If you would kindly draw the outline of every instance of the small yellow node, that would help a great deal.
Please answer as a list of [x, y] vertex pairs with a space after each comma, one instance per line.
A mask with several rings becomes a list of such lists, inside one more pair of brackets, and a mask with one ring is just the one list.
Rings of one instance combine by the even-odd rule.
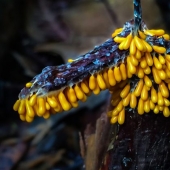
[[37, 100], [37, 95], [35, 94], [31, 96], [29, 100], [29, 104], [32, 106], [36, 104]]
[[34, 118], [30, 117], [27, 113], [26, 115], [26, 120], [29, 124], [30, 123], [32, 122]]
[[68, 62], [71, 63], [75, 60], [72, 59], [68, 59]]
[[[90, 91], [90, 90], [86, 84], [85, 82], [81, 82], [81, 88], [84, 93], [88, 94]], [[74, 102], [76, 102], [75, 100]]]
[[137, 59], [141, 59], [142, 55], [140, 51], [137, 49], [136, 51], [136, 55], [135, 55]]
[[150, 101], [150, 109], [153, 110], [154, 110], [155, 106], [155, 105], [152, 101], [151, 99]]
[[131, 98], [131, 93], [130, 93], [126, 96], [127, 97], [122, 100], [123, 102], [123, 106], [125, 106], [125, 107], [129, 105]]
[[161, 55], [159, 55], [158, 59], [159, 57], [159, 61], [162, 65], [165, 64], [165, 58]]
[[103, 73], [103, 78], [106, 84], [107, 88], [110, 88], [109, 80], [108, 75], [108, 71], [105, 70]]
[[130, 103], [130, 107], [134, 109], [135, 107], [136, 109], [137, 103], [137, 98], [134, 93], [131, 93]]
[[170, 61], [166, 59], [165, 58], [166, 65], [169, 71], [170, 71]]
[[91, 75], [89, 79], [89, 87], [92, 91], [93, 90], [96, 88], [97, 84], [96, 77], [95, 79], [94, 75]]
[[114, 70], [114, 76], [116, 81], [119, 82], [122, 80], [121, 73], [119, 67], [115, 67]]
[[170, 55], [167, 54], [165, 57], [165, 59], [167, 59], [170, 63]]
[[47, 101], [45, 104], [46, 110], [50, 110], [51, 107], [50, 106]]
[[117, 116], [119, 112], [115, 107], [111, 114], [112, 117]]
[[158, 104], [159, 106], [163, 106], [164, 104], [164, 100], [162, 95], [160, 91], [158, 91]]
[[166, 117], [169, 117], [170, 115], [170, 111], [168, 107], [164, 107], [163, 111], [163, 115]]
[[126, 80], [127, 78], [126, 68], [124, 63], [121, 63], [120, 68], [120, 69], [122, 80]]
[[165, 34], [161, 36], [166, 40], [169, 40], [170, 38], [170, 36], [167, 34]]
[[26, 116], [24, 115], [19, 115], [19, 116], [22, 121], [26, 121]]
[[37, 98], [38, 108], [38, 114], [42, 116], [46, 111], [45, 102], [44, 98], [40, 97]]
[[108, 74], [109, 84], [112, 86], [116, 85], [116, 79], [115, 81], [114, 71], [110, 68], [109, 67]]
[[137, 70], [135, 66], [131, 63], [130, 57], [128, 55], [127, 59], [127, 63], [128, 67], [127, 66], [128, 69], [131, 74], [135, 74]]
[[139, 114], [141, 115], [144, 114], [144, 102], [140, 97], [138, 104], [138, 109], [137, 107], [138, 113]]
[[125, 98], [128, 94], [130, 90], [130, 84], [127, 84], [123, 89], [120, 94], [121, 99], [122, 98]]
[[141, 31], [139, 30], [138, 32], [141, 39], [146, 39], [146, 35]]
[[149, 100], [145, 100], [147, 101], [144, 101], [144, 111], [147, 113], [151, 112], [150, 111], [150, 104]]
[[77, 108], [78, 106], [78, 102], [73, 102], [75, 103], [69, 103], [73, 106], [71, 107]]
[[162, 82], [159, 84], [159, 88], [163, 97], [168, 98], [169, 96], [169, 91], [167, 87], [164, 82]]
[[156, 105], [153, 111], [156, 115], [157, 114], [159, 113], [159, 109], [158, 105]]
[[168, 107], [169, 105], [170, 107], [170, 101], [168, 99], [164, 98], [164, 105]]
[[151, 87], [152, 87], [152, 82], [149, 78], [149, 77], [145, 75], [144, 77], [144, 81], [146, 85], [146, 86]]
[[26, 87], [29, 88], [33, 85], [32, 84], [31, 82], [27, 83], [26, 82]]
[[123, 108], [120, 112], [118, 116], [118, 122], [119, 124], [123, 124], [125, 121], [125, 108]]
[[81, 89], [77, 84], [76, 86], [75, 84], [74, 89], [76, 96], [79, 100], [83, 99], [84, 95], [83, 91]]
[[63, 109], [66, 111], [71, 109], [71, 105], [70, 104], [67, 100], [64, 94], [62, 93], [64, 92], [60, 92], [58, 96], [59, 101]]
[[134, 94], [136, 97], [139, 97], [142, 91], [144, 84], [143, 79], [140, 79], [140, 80], [137, 85], [135, 89]]
[[116, 108], [118, 111], [119, 113], [123, 108], [123, 101], [121, 100], [117, 106]]
[[158, 99], [157, 91], [153, 88], [155, 87], [152, 87], [151, 90], [151, 99], [153, 103], [157, 103]]
[[144, 32], [145, 34], [150, 36], [154, 36], [155, 34], [149, 30], [145, 30]]
[[152, 67], [152, 71], [155, 83], [160, 84], [162, 80], [161, 79], [159, 76], [157, 71], [155, 67]]
[[46, 111], [46, 112], [43, 116], [44, 119], [48, 119], [50, 116], [50, 115], [49, 111]]
[[149, 75], [151, 72], [151, 70], [149, 66], [147, 66], [147, 67], [143, 69], [144, 73], [147, 75]]
[[140, 62], [141, 69], [142, 67], [143, 69], [147, 67], [147, 64], [145, 56], [143, 56]]
[[100, 93], [100, 89], [98, 84], [96, 84], [96, 87], [93, 91], [94, 94], [97, 95]]
[[34, 111], [32, 107], [32, 106], [29, 105], [29, 101], [27, 99], [26, 101], [26, 113], [27, 113], [29, 117], [33, 118], [35, 115]]
[[126, 40], [126, 38], [124, 37], [120, 37], [116, 36], [114, 39], [114, 40], [116, 43], [120, 43]]
[[17, 100], [13, 106], [13, 110], [16, 111], [18, 111], [20, 104], [21, 101], [19, 100]]
[[148, 91], [146, 85], [144, 85], [141, 93], [141, 99], [145, 101], [146, 100], [148, 99]]
[[152, 30], [148, 30], [157, 36], [161, 36], [165, 34], [165, 31], [162, 29], [155, 30], [153, 28]]
[[115, 124], [118, 120], [118, 116], [113, 116], [115, 117], [112, 117], [110, 121], [112, 123], [110, 124]]
[[153, 60], [151, 54], [146, 52], [145, 55], [146, 61], [148, 65], [148, 66], [152, 66], [153, 64]]
[[143, 51], [144, 50], [144, 46], [141, 39], [136, 36], [134, 38], [135, 44], [139, 51]]
[[155, 68], [160, 69], [162, 69], [162, 65], [159, 61], [157, 57], [154, 56], [153, 59], [154, 64]]
[[53, 108], [56, 108], [58, 105], [56, 100], [54, 99], [56, 98], [53, 98], [47, 97], [47, 101], [49, 105]]
[[97, 74], [97, 82], [100, 88], [100, 89], [105, 90], [106, 89], [106, 85], [102, 76], [103, 75]]
[[134, 55], [131, 55], [130, 58], [131, 63], [135, 66], [137, 66], [139, 62]]
[[132, 39], [132, 34], [130, 33], [126, 38], [126, 39], [123, 45], [123, 49], [125, 50], [129, 49]]
[[67, 92], [67, 96], [70, 102], [75, 103], [73, 102], [77, 102], [77, 98], [74, 90], [72, 87], [70, 87]]
[[157, 70], [157, 72], [159, 76], [162, 80], [164, 80], [168, 77], [167, 76], [164, 70], [160, 69], [161, 70]]
[[[144, 71], [139, 65], [137, 75], [139, 78], [143, 78], [145, 74], [144, 75]], [[146, 66], [146, 68], [147, 68], [147, 67]]]
[[21, 99], [21, 101], [18, 109], [18, 113], [21, 114], [25, 114], [25, 99]]
[[113, 38], [119, 34], [121, 31], [122, 33], [123, 28], [118, 28], [120, 29], [117, 29], [113, 32], [112, 37]]
[[152, 46], [144, 40], [142, 40], [143, 44], [146, 48], [146, 51], [150, 53], [151, 51], [152, 53]]
[[154, 45], [154, 46], [151, 47], [153, 48], [155, 52], [159, 53], [163, 53], [162, 54], [166, 52], [166, 48]]
[[126, 41], [126, 39], [119, 44], [119, 49], [122, 50], [123, 50], [125, 41]]
[[136, 46], [133, 38], [130, 45], [130, 53], [131, 55], [135, 55], [136, 53], [136, 49], [137, 51]]

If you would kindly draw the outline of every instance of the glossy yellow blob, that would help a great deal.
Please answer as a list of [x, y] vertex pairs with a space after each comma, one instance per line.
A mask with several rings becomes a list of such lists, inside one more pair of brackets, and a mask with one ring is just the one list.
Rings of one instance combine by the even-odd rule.
[[151, 90], [151, 99], [153, 103], [157, 103], [158, 99], [157, 91], [153, 88], [155, 87], [152, 87]]
[[170, 63], [170, 55], [167, 54], [165, 57], [165, 59], [167, 59]]
[[37, 100], [37, 95], [35, 94], [33, 95], [32, 95], [29, 101], [29, 104], [32, 106], [36, 104]]
[[146, 85], [144, 85], [141, 93], [141, 99], [143, 100], [147, 100], [148, 98], [148, 91]]
[[13, 110], [16, 111], [18, 111], [20, 104], [21, 101], [19, 100], [17, 100], [13, 106]]
[[116, 108], [112, 111], [111, 116], [113, 117], [118, 115], [119, 112]]
[[161, 55], [160, 54], [158, 58], [160, 60], [158, 61], [162, 64], [165, 64], [165, 58]]
[[79, 100], [83, 99], [84, 95], [83, 91], [81, 89], [78, 85], [75, 85], [74, 90], [76, 95]]
[[[85, 82], [81, 82], [81, 88], [84, 93], [88, 94], [90, 91], [90, 90], [86, 84]], [[76, 102], [75, 100], [74, 102]], [[75, 94], [75, 93], [74, 92], [74, 94]], [[72, 102], [73, 102], [73, 101], [72, 100]]]
[[119, 124], [123, 124], [125, 121], [125, 108], [123, 108], [120, 112], [118, 116], [118, 122]]
[[156, 115], [157, 114], [159, 113], [159, 109], [158, 105], [156, 105], [153, 111]]
[[84, 102], [87, 100], [87, 96], [84, 94], [83, 99], [82, 97], [81, 101]]
[[161, 79], [159, 76], [157, 71], [155, 67], [152, 67], [152, 71], [155, 83], [160, 84], [162, 80]]
[[120, 94], [121, 99], [122, 98], [125, 98], [128, 94], [130, 90], [130, 84], [127, 84], [123, 89]]
[[114, 76], [116, 81], [119, 82], [122, 80], [120, 69], [119, 67], [115, 67], [114, 70]]
[[147, 67], [147, 64], [145, 56], [143, 56], [140, 62], [141, 69], [142, 67], [143, 69]]
[[140, 80], [137, 85], [135, 89], [134, 94], [136, 97], [139, 97], [142, 91], [144, 84], [143, 79], [140, 79]]
[[146, 51], [150, 53], [151, 51], [152, 53], [152, 49], [151, 45], [144, 40], [142, 40], [143, 44], [146, 48]]
[[158, 104], [159, 106], [163, 106], [164, 104], [164, 100], [162, 95], [160, 91], [158, 91]]
[[148, 31], [150, 31], [150, 32], [157, 36], [161, 36], [165, 34], [165, 31], [162, 29], [155, 30], [153, 29]]
[[130, 104], [131, 109], [132, 108], [136, 108], [137, 104], [137, 98], [134, 93], [131, 93]]
[[120, 29], [116, 29], [113, 33], [112, 36], [113, 38], [123, 30], [123, 28], [118, 28]]
[[146, 36], [142, 31], [138, 31], [140, 38], [145, 39], [146, 37]]
[[128, 69], [131, 74], [135, 74], [137, 69], [136, 68], [131, 62], [129, 55], [127, 58]]
[[122, 100], [123, 104], [124, 107], [125, 105], [125, 107], [129, 105], [131, 97], [131, 93], [130, 93], [126, 96], [127, 97]]
[[124, 49], [124, 44], [126, 40], [126, 39], [119, 44], [119, 49], [122, 50]]
[[126, 38], [117, 36], [114, 38], [114, 40], [116, 43], [120, 43], [126, 40]]
[[29, 88], [33, 85], [32, 84], [31, 82], [27, 83], [26, 82], [26, 87]]
[[164, 70], [160, 69], [161, 70], [157, 70], [157, 72], [159, 76], [162, 80], [164, 80], [168, 77], [167, 76]]
[[170, 69], [170, 61], [168, 59], [167, 61], [167, 57], [165, 60], [167, 68], [168, 68], [169, 71]]
[[144, 102], [140, 97], [138, 104], [138, 109], [137, 107], [138, 113], [139, 114], [141, 115], [144, 114]]
[[132, 34], [130, 33], [126, 38], [126, 39], [123, 45], [123, 49], [125, 50], [129, 49], [132, 39]]
[[152, 82], [149, 78], [149, 77], [145, 75], [144, 77], [144, 81], [146, 85], [146, 86], [151, 87], [152, 86]]
[[159, 111], [163, 111], [164, 107], [165, 106], [159, 106], [158, 104]]
[[170, 107], [170, 101], [168, 99], [164, 98], [164, 105], [168, 107], [169, 105]]
[[25, 99], [22, 99], [19, 106], [18, 111], [19, 114], [25, 114]]
[[108, 75], [108, 71], [104, 71], [103, 74], [103, 78], [106, 84], [107, 88], [110, 88], [109, 80]]
[[170, 111], [168, 107], [164, 107], [163, 111], [163, 115], [166, 117], [169, 117], [170, 115]]
[[50, 115], [49, 111], [46, 111], [46, 112], [43, 116], [44, 119], [48, 119], [50, 116]]
[[164, 82], [162, 82], [159, 84], [159, 88], [163, 97], [168, 98], [169, 96], [169, 91], [167, 87]]
[[30, 115], [26, 114], [26, 121], [30, 123], [32, 122], [34, 118], [29, 116]]
[[71, 107], [77, 108], [78, 106], [78, 102], [73, 102], [75, 103], [69, 103], [73, 106]]
[[151, 72], [151, 70], [149, 66], [147, 66], [147, 67], [143, 69], [144, 73], [147, 75], [149, 75]]
[[126, 68], [124, 63], [123, 62], [120, 66], [120, 71], [122, 80], [126, 80], [127, 78]]
[[130, 53], [131, 55], [135, 55], [136, 51], [136, 46], [133, 38], [130, 45]]
[[45, 101], [44, 98], [40, 97], [37, 98], [38, 108], [38, 113], [39, 115], [43, 115], [46, 111]]
[[56, 99], [54, 98], [47, 97], [47, 101], [49, 105], [53, 108], [57, 107], [58, 105]]
[[106, 85], [103, 78], [100, 74], [97, 74], [97, 82], [101, 90], [102, 88], [102, 90], [106, 89]]
[[154, 50], [155, 51], [158, 53], [162, 53], [162, 54], [166, 52], [166, 48], [154, 45], [152, 47]]
[[134, 38], [135, 44], [139, 51], [143, 51], [144, 47], [143, 46], [142, 40], [136, 36]]
[[113, 116], [115, 117], [112, 117], [110, 121], [112, 123], [110, 124], [115, 124], [118, 120], [118, 116]]
[[170, 38], [170, 36], [168, 34], [164, 34], [162, 37], [166, 40], [169, 40]]
[[70, 104], [65, 97], [66, 96], [62, 93], [64, 92], [60, 92], [58, 96], [59, 101], [63, 109], [66, 111], [71, 109], [71, 105]]
[[149, 30], [145, 30], [144, 33], [147, 35], [154, 36], [155, 34]]
[[155, 106], [155, 105], [151, 99], [150, 102], [150, 109], [153, 110], [154, 110]]
[[150, 102], [151, 101], [147, 100], [145, 101], [144, 102], [144, 112], [149, 113], [150, 111]]
[[94, 94], [97, 95], [100, 93], [100, 89], [98, 84], [97, 84], [95, 89], [93, 91]]
[[144, 70], [139, 66], [137, 71], [137, 75], [139, 78], [143, 78], [144, 76]]
[[75, 60], [72, 59], [68, 59], [68, 62], [71, 63]]
[[[130, 78], [134, 75], [131, 73], [129, 68], [129, 64], [128, 63], [126, 68], [127, 70], [127, 77]], [[132, 63], [131, 65], [133, 66]]]
[[145, 53], [146, 63], [147, 61], [148, 66], [152, 66], [153, 65], [153, 61], [152, 57], [150, 53]]
[[20, 119], [23, 121], [27, 120], [26, 119], [26, 116], [24, 115], [19, 115]]
[[92, 91], [93, 90], [96, 88], [97, 82], [95, 77], [93, 76], [95, 75], [91, 75], [89, 79], [89, 87]]
[[138, 61], [134, 55], [131, 55], [130, 58], [131, 63], [135, 66], [137, 66], [139, 62]]
[[155, 68], [160, 69], [162, 69], [162, 65], [157, 58], [157, 57], [154, 56], [153, 59], [153, 63], [154, 61]]
[[118, 111], [119, 113], [123, 108], [123, 101], [121, 100], [117, 106], [116, 108]]
[[50, 110], [51, 107], [50, 106], [47, 101], [45, 104], [46, 110]]
[[34, 111], [32, 107], [32, 106], [29, 105], [29, 101], [27, 99], [26, 101], [26, 113], [27, 113], [29, 117], [34, 117], [35, 115]]
[[116, 79], [115, 81], [114, 71], [110, 68], [109, 67], [108, 74], [109, 84], [112, 86], [116, 85]]
[[170, 71], [166, 66], [165, 70], [164, 70], [168, 78], [170, 79]]
[[142, 55], [141, 53], [137, 48], [136, 53], [136, 57], [137, 59], [141, 59]]
[[[75, 92], [73, 88], [71, 87], [70, 87], [67, 92], [67, 96], [69, 100], [69, 101], [73, 103], [77, 101], [76, 93]], [[84, 88], [84, 87], [83, 86], [83, 88]]]

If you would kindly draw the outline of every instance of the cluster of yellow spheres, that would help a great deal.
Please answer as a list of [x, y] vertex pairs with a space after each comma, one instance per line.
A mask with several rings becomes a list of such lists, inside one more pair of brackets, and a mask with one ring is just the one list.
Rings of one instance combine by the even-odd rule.
[[[35, 116], [43, 117], [46, 119], [50, 117], [50, 114], [69, 110], [72, 108], [78, 107], [78, 100], [85, 102], [87, 98], [92, 92], [97, 95], [102, 90], [108, 89], [111, 94], [111, 102], [113, 109], [107, 113], [112, 123], [116, 123], [123, 124], [125, 120], [125, 108], [137, 109], [138, 114], [142, 115], [142, 114], [150, 112], [151, 110], [156, 114], [162, 112], [165, 117], [170, 116], [170, 112], [169, 107], [170, 103], [169, 99], [170, 81], [170, 55], [166, 54], [166, 49], [163, 47], [149, 44], [146, 40], [147, 35], [158, 37], [156, 38], [162, 37], [166, 40], [169, 40], [169, 35], [165, 34], [164, 30], [150, 30], [138, 31], [135, 36], [133, 32], [125, 37], [120, 36], [123, 29], [124, 28], [116, 29], [112, 36], [113, 40], [117, 43], [120, 50], [128, 50], [129, 54], [121, 64], [114, 66], [112, 66], [92, 75], [81, 82], [74, 85], [49, 94], [46, 96], [38, 96], [34, 94], [26, 99], [18, 99], [12, 108], [19, 113], [21, 120], [29, 122], [32, 122]], [[134, 74], [137, 78], [136, 82], [131, 79]], [[32, 83], [27, 83], [25, 87], [30, 88]]]

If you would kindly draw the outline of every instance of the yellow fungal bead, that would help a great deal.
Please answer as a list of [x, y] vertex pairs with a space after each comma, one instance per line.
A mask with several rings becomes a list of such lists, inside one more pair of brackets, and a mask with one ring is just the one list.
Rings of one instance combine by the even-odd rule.
[[146, 36], [142, 31], [138, 31], [140, 38], [145, 39], [146, 37]]
[[151, 32], [157, 36], [161, 36], [166, 32], [162, 29], [155, 30], [153, 29], [149, 31]]
[[116, 29], [113, 33], [112, 36], [113, 38], [123, 30], [123, 28], [118, 28], [120, 29]]
[[165, 53], [166, 52], [166, 48], [154, 45], [152, 46], [155, 52], [160, 53]]
[[153, 103], [157, 103], [158, 99], [157, 91], [153, 88], [155, 87], [152, 87], [151, 90], [151, 99]]
[[149, 78], [149, 77], [145, 75], [144, 77], [144, 81], [147, 86], [150, 87], [152, 86], [152, 82]]
[[118, 122], [119, 124], [123, 124], [125, 120], [125, 108], [123, 108], [120, 112], [118, 116]]
[[47, 102], [45, 103], [46, 109], [46, 110], [50, 110], [51, 107], [50, 106]]
[[117, 106], [116, 108], [118, 111], [119, 113], [123, 108], [123, 101], [121, 100]]
[[139, 114], [141, 115], [144, 114], [144, 102], [140, 97], [138, 104], [138, 109], [137, 107], [138, 113]]
[[158, 104], [159, 106], [163, 106], [164, 104], [164, 100], [162, 95], [160, 91], [158, 91]]
[[122, 80], [121, 73], [119, 67], [115, 67], [114, 69], [114, 73], [115, 79], [118, 83], [119, 82]]
[[135, 44], [139, 51], [143, 51], [144, 47], [143, 46], [142, 40], [136, 36], [134, 38]]
[[26, 87], [29, 88], [33, 85], [32, 84], [31, 82], [27, 83], [26, 82]]
[[132, 108], [136, 108], [137, 104], [137, 99], [134, 93], [131, 93], [130, 104], [131, 109]]
[[165, 106], [159, 106], [158, 104], [159, 111], [163, 111], [164, 107]]
[[106, 89], [106, 85], [103, 78], [100, 74], [97, 74], [97, 82], [101, 90], [102, 88], [102, 90]]
[[165, 59], [167, 59], [170, 63], [170, 55], [167, 54], [165, 57]]
[[109, 67], [108, 74], [109, 83], [112, 87], [113, 86], [117, 83], [116, 82], [114, 74], [114, 71], [110, 68]]
[[68, 62], [71, 63], [75, 60], [72, 59], [68, 59]]
[[85, 82], [81, 82], [81, 88], [83, 92], [87, 94], [88, 93], [91, 91], [89, 89]]
[[60, 92], [58, 96], [59, 101], [63, 109], [66, 111], [71, 109], [71, 105], [70, 104], [67, 100], [64, 94], [62, 93], [64, 92]]
[[[71, 87], [68, 89], [67, 96], [69, 100], [69, 101], [73, 103], [77, 101], [77, 99], [74, 89]], [[84, 87], [83, 86], [83, 88], [84, 88]]]
[[146, 100], [148, 99], [148, 91], [146, 85], [144, 85], [141, 93], [141, 99]]
[[16, 111], [18, 111], [20, 104], [20, 100], [17, 100], [13, 106], [13, 110]]
[[155, 106], [155, 105], [151, 99], [150, 102], [150, 109], [153, 110], [154, 110]]
[[159, 109], [158, 105], [156, 105], [153, 111], [156, 115], [157, 114], [159, 113]]
[[161, 36], [166, 40], [169, 40], [170, 38], [168, 34], [165, 34]]
[[166, 117], [169, 117], [170, 115], [170, 111], [168, 107], [164, 107], [163, 111], [163, 115]]
[[132, 34], [130, 33], [126, 38], [126, 39], [123, 45], [123, 48], [126, 50], [129, 48], [132, 40]]
[[148, 66], [152, 66], [153, 65], [153, 61], [152, 57], [150, 53], [145, 53], [146, 63], [147, 61]]
[[[127, 77], [130, 78], [131, 78], [133, 74], [130, 72], [129, 65], [127, 65], [126, 69], [127, 67]], [[132, 65], [132, 64], [131, 63], [131, 65]]]
[[155, 67], [155, 68], [159, 69], [162, 69], [162, 65], [157, 58], [157, 57], [154, 56], [153, 59]]
[[46, 111], [45, 101], [44, 98], [40, 97], [37, 98], [38, 108], [38, 113], [39, 115], [43, 115]]
[[139, 66], [138, 68], [137, 75], [139, 78], [143, 78], [144, 76], [144, 70]]
[[159, 61], [161, 64], [165, 64], [165, 59], [162, 55], [159, 55], [158, 59], [159, 57]]
[[135, 66], [137, 66], [139, 62], [138, 61], [134, 55], [131, 55], [130, 58], [131, 63]]
[[49, 111], [46, 111], [46, 112], [43, 116], [44, 119], [48, 119], [50, 116], [50, 115]]
[[150, 53], [151, 51], [152, 53], [152, 48], [150, 44], [149, 44], [144, 40], [142, 40], [143, 43], [146, 48], [146, 51]]
[[115, 124], [118, 120], [118, 116], [113, 116], [115, 117], [112, 117], [110, 121], [112, 123], [110, 124]]
[[164, 70], [168, 78], [170, 78], [170, 71], [166, 66], [165, 70]]
[[144, 84], [143, 80], [141, 78], [137, 85], [135, 89], [134, 93], [136, 97], [139, 97], [142, 91]]
[[113, 106], [117, 106], [121, 99], [120, 97], [115, 98], [117, 99], [111, 100], [112, 107]]
[[127, 84], [121, 92], [120, 95], [121, 98], [125, 98], [128, 94], [130, 90], [130, 84]]
[[29, 104], [32, 106], [36, 104], [37, 100], [37, 95], [35, 94], [33, 95], [32, 95], [29, 101]]
[[29, 117], [34, 117], [35, 115], [34, 111], [32, 107], [32, 106], [29, 105], [29, 101], [27, 99], [26, 101], [26, 113], [27, 113]]
[[137, 59], [141, 59], [142, 55], [141, 53], [137, 48], [136, 53], [136, 57]]
[[124, 49], [124, 44], [126, 40], [126, 39], [119, 44], [119, 49], [122, 50]]
[[84, 95], [83, 91], [81, 89], [78, 85], [75, 85], [74, 90], [76, 95], [79, 100], [83, 99]]
[[159, 88], [163, 97], [168, 98], [169, 96], [169, 91], [167, 87], [164, 82], [162, 82], [159, 84]]
[[124, 63], [123, 62], [120, 66], [120, 69], [122, 80], [126, 80], [127, 78], [126, 68]]
[[147, 35], [154, 36], [156, 34], [154, 33], [149, 30], [145, 30], [144, 33]]
[[29, 123], [31, 123], [32, 122], [34, 118], [32, 117], [30, 117], [27, 113], [26, 117], [26, 121]]
[[141, 69], [142, 68], [146, 68], [147, 66], [147, 64], [145, 56], [143, 56], [140, 62]]
[[83, 99], [80, 100], [83, 102], [85, 102], [87, 99], [87, 97], [84, 93]]
[[157, 72], [159, 76], [162, 80], [165, 80], [167, 77], [166, 72], [165, 74], [164, 70], [160, 69], [161, 70], [157, 70]]
[[114, 39], [114, 40], [116, 43], [120, 43], [124, 41], [125, 40], [127, 39], [124, 37], [120, 37], [116, 36]]
[[95, 75], [91, 75], [89, 79], [89, 87], [92, 91], [93, 90], [95, 89], [97, 84], [96, 79], [94, 76]]
[[128, 69], [131, 74], [135, 74], [136, 72], [136, 67], [131, 63], [130, 58], [128, 55], [127, 59]]
[[19, 115], [20, 119], [23, 121], [27, 120], [26, 119], [26, 116], [24, 115]]
[[78, 106], [78, 102], [73, 102], [75, 103], [69, 103], [73, 106], [71, 107], [77, 108]]
[[149, 74], [151, 73], [151, 70], [149, 66], [147, 66], [147, 67], [143, 69], [144, 73], [148, 75]]
[[25, 114], [25, 99], [21, 99], [21, 101], [18, 109], [18, 113], [21, 114]]
[[166, 59], [165, 61], [166, 63], [166, 67], [167, 65], [168, 70], [170, 70], [170, 61]]
[[109, 80], [107, 71], [104, 71], [103, 74], [103, 78], [106, 84], [107, 88], [110, 88]]
[[131, 93], [130, 93], [126, 96], [127, 97], [122, 100], [123, 104], [124, 107], [125, 105], [125, 107], [129, 105], [131, 97]]
[[115, 107], [111, 114], [111, 117], [117, 116], [119, 112]]
[[53, 97], [53, 99], [49, 97], [47, 97], [47, 101], [49, 105], [53, 108], [57, 107], [58, 106], [57, 102]]
[[150, 111], [150, 104], [149, 100], [145, 100], [147, 101], [144, 101], [144, 111], [147, 113], [151, 112]]
[[164, 98], [164, 105], [168, 107], [170, 105], [170, 101], [168, 99]]
[[135, 55], [136, 51], [136, 46], [133, 38], [130, 45], [130, 53], [131, 55]]
[[162, 80], [161, 79], [159, 76], [157, 71], [155, 67], [152, 67], [152, 71], [155, 83], [160, 84]]
[[94, 94], [97, 95], [100, 93], [100, 89], [98, 84], [97, 84], [95, 89], [93, 91]]

